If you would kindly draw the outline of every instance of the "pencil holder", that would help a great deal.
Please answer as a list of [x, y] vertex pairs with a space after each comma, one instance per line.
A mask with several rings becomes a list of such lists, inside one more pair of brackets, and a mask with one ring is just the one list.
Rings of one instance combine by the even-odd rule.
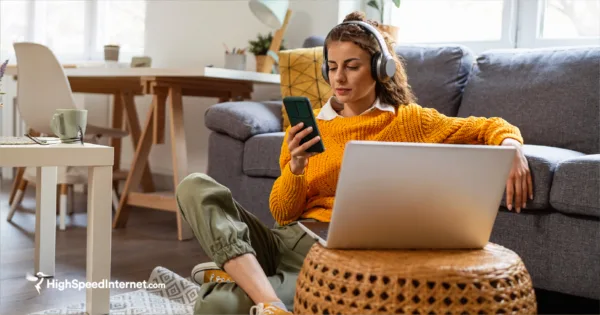
[[246, 70], [246, 55], [244, 54], [230, 54], [226, 53], [225, 56], [225, 67], [226, 69], [239, 70]]

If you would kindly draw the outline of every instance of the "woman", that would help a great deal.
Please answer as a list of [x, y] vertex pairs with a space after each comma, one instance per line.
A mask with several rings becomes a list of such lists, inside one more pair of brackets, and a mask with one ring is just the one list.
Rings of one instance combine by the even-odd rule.
[[[196, 266], [192, 276], [201, 287], [194, 313], [229, 314], [251, 313], [264, 314], [286, 314], [292, 310], [296, 280], [304, 259], [314, 241], [295, 223], [299, 220], [330, 221], [344, 145], [348, 140], [363, 140], [471, 144], [508, 145], [518, 147], [507, 185], [508, 209], [513, 199], [518, 213], [528, 197], [532, 198], [532, 189], [527, 162], [521, 149], [523, 140], [518, 129], [499, 118], [465, 118], [447, 117], [434, 110], [417, 105], [407, 83], [407, 77], [401, 63], [396, 58], [396, 70], [392, 79], [386, 82], [378, 82], [371, 73], [371, 56], [379, 50], [379, 46], [370, 33], [356, 25], [337, 25], [326, 38], [327, 52], [327, 76], [335, 94], [323, 108], [315, 112], [326, 152], [314, 155], [304, 151], [320, 139], [318, 137], [299, 146], [300, 141], [310, 130], [301, 131], [302, 125], [293, 126], [286, 131], [280, 158], [281, 176], [275, 181], [270, 197], [270, 209], [277, 223], [275, 229], [269, 229], [233, 199], [229, 190], [204, 174], [193, 174], [185, 178], [177, 189], [177, 198], [180, 211], [190, 225], [204, 250], [214, 262]], [[365, 21], [363, 13], [355, 12], [347, 16], [345, 21]], [[394, 52], [388, 36], [384, 34], [389, 52]], [[367, 22], [376, 27], [377, 22]]]

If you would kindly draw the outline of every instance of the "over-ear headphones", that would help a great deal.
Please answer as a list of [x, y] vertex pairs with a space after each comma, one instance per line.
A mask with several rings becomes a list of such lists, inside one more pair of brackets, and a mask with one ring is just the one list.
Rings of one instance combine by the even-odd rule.
[[[380, 34], [378, 30], [368, 23], [361, 21], [347, 21], [338, 25], [351, 24], [355, 24], [360, 26], [368, 32], [374, 35], [380, 47], [380, 52], [376, 52], [372, 57], [371, 62], [371, 73], [374, 79], [379, 82], [385, 82], [394, 76], [396, 69], [396, 62], [388, 50], [382, 35]], [[329, 72], [327, 53], [327, 46], [325, 41], [323, 49], [323, 53], [322, 74], [325, 81], [329, 83], [328, 71]], [[325, 39], [329, 38], [329, 33]]]

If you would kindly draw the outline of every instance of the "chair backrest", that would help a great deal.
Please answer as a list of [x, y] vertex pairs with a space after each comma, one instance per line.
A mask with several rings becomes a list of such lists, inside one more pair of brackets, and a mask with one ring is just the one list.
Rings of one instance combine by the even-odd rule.
[[52, 51], [44, 45], [33, 43], [23, 42], [14, 44], [17, 62], [18, 74], [17, 81], [17, 107], [21, 116], [28, 128], [31, 128], [38, 132], [46, 134], [53, 134], [50, 124], [52, 117], [57, 109], [72, 109], [81, 108], [74, 100], [69, 82], [62, 66]]

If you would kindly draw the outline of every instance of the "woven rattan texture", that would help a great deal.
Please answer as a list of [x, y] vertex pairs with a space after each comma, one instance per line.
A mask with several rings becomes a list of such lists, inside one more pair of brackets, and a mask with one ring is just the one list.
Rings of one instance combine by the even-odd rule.
[[305, 260], [297, 282], [294, 310], [294, 314], [533, 314], [537, 313], [537, 306], [530, 276], [518, 255], [503, 247], [491, 243], [481, 250], [397, 250], [392, 251], [330, 250], [324, 248], [317, 243], [311, 249]]

